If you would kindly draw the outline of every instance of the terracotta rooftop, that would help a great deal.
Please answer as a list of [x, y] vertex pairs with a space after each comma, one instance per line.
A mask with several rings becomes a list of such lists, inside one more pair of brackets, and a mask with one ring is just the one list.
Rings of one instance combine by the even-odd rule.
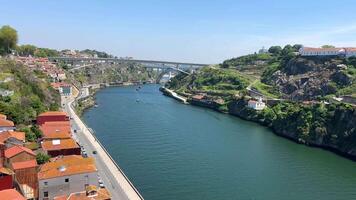
[[0, 133], [0, 143], [4, 143], [8, 138], [15, 138], [24, 142], [25, 142], [25, 133], [23, 132], [11, 131], [8, 131]]
[[35, 153], [31, 150], [25, 147], [19, 146], [14, 146], [12, 147], [11, 147], [5, 150], [5, 156], [6, 158], [10, 158], [23, 152], [27, 152], [27, 153], [32, 155], [35, 156]]
[[11, 169], [3, 167], [0, 168], [0, 173], [9, 175], [13, 175], [14, 173]]
[[37, 167], [38, 165], [37, 166], [37, 161], [35, 160], [28, 160], [30, 161], [26, 161], [16, 162], [12, 163], [12, 166], [13, 170], [16, 170], [30, 168]]
[[14, 123], [12, 121], [4, 119], [0, 119], [0, 127], [13, 127], [14, 125]]
[[42, 113], [38, 116], [64, 116], [62, 115], [68, 116], [66, 112], [58, 111], [50, 111]]
[[68, 139], [63, 139], [47, 140], [42, 142], [41, 145], [43, 149], [43, 150], [48, 151], [59, 150], [64, 149], [68, 149], [79, 148], [79, 146], [76, 142], [76, 141], [70, 138]]
[[[98, 190], [96, 186], [88, 186], [85, 191], [74, 193], [69, 194], [71, 195], [65, 196], [59, 196], [54, 198], [54, 200], [107, 200], [111, 199], [111, 196], [108, 190], [104, 188], [99, 188]], [[96, 193], [93, 195], [87, 192], [92, 192]], [[90, 191], [88, 191], [88, 188], [91, 188]]]
[[3, 114], [0, 114], [0, 119], [2, 119], [6, 120], [7, 118], [7, 116]]
[[43, 134], [43, 138], [47, 139], [56, 138], [68, 138], [72, 137], [70, 135], [71, 131], [70, 122], [68, 121], [62, 121], [58, 122], [47, 122], [41, 125], [40, 128]]
[[303, 47], [303, 49], [301, 50], [306, 51], [317, 51], [321, 52], [320, 51], [324, 52], [331, 51], [343, 51], [346, 49], [344, 48], [317, 48], [307, 47]]
[[26, 200], [19, 192], [14, 189], [8, 189], [0, 191], [0, 194], [1, 200]]
[[48, 179], [52, 178], [77, 174], [89, 173], [97, 171], [97, 169], [95, 163], [94, 158], [83, 158], [82, 156], [76, 155], [71, 155], [69, 156], [57, 157], [50, 162], [45, 164], [41, 166], [39, 173], [38, 171], [38, 176], [39, 180]]

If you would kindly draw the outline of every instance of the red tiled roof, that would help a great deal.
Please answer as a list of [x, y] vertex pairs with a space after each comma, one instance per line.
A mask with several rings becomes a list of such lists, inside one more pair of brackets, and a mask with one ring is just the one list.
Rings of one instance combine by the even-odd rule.
[[14, 189], [8, 189], [0, 191], [0, 194], [1, 200], [26, 200], [19, 192]]
[[56, 121], [52, 122], [46, 122], [40, 126], [40, 130], [41, 130], [43, 134], [43, 138], [46, 139], [65, 138], [70, 138], [71, 130], [70, 121]]
[[30, 160], [28, 161], [16, 162], [12, 163], [12, 166], [14, 170], [29, 168], [37, 167], [38, 165], [37, 166], [37, 161], [35, 160]]
[[8, 131], [0, 133], [0, 143], [4, 143], [8, 138], [15, 138], [21, 141], [25, 142], [25, 133], [23, 132], [11, 131]]
[[82, 156], [76, 155], [72, 155], [68, 156], [58, 157], [56, 159], [51, 161], [51, 162], [46, 163], [40, 167], [40, 171], [38, 172], [38, 176], [39, 180], [48, 179], [58, 177], [67, 176], [75, 174], [79, 174], [96, 172], [97, 170], [94, 159], [94, 158], [87, 157], [89, 158], [83, 158]]
[[43, 150], [48, 151], [58, 150], [67, 149], [79, 148], [79, 146], [76, 142], [76, 141], [70, 138], [71, 139], [67, 139], [49, 140], [43, 141], [41, 145], [43, 149]]
[[35, 153], [31, 150], [25, 147], [19, 146], [15, 146], [11, 147], [5, 150], [5, 156], [6, 158], [10, 158], [14, 156], [20, 154], [18, 153], [26, 152], [34, 156], [35, 156]]
[[315, 48], [307, 47], [303, 47], [302, 50], [305, 51], [313, 52], [315, 51], [322, 52], [333, 51], [337, 51], [344, 50], [344, 48]]
[[64, 116], [62, 115], [68, 116], [66, 112], [58, 111], [50, 111], [42, 113], [38, 116]]
[[14, 123], [12, 121], [3, 119], [0, 119], [0, 127], [13, 127], [14, 125]]

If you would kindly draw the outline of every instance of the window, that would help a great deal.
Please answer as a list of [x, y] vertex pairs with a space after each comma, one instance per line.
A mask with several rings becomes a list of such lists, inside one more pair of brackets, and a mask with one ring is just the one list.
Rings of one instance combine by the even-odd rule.
[[47, 186], [48, 184], [48, 182], [44, 182], [44, 185]]
[[66, 178], [65, 181], [67, 184], [69, 182], [69, 178]]
[[43, 197], [48, 197], [48, 191], [45, 191], [43, 195], [45, 196]]

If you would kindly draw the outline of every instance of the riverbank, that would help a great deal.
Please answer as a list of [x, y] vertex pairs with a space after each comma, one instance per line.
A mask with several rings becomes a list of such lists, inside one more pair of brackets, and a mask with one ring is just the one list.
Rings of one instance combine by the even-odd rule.
[[80, 89], [80, 93], [81, 95], [77, 100], [74, 106], [76, 113], [80, 116], [82, 116], [84, 112], [88, 109], [98, 105], [96, 104], [95, 97], [96, 92], [97, 92], [104, 88], [111, 87], [131, 86], [136, 86], [150, 84], [154, 84], [147, 81], [145, 82], [126, 82], [120, 83], [100, 84], [96, 84], [95, 87], [84, 87]]
[[90, 147], [87, 146], [87, 150], [91, 149], [96, 151], [97, 153], [93, 155], [96, 159], [97, 165], [102, 166], [99, 170], [107, 171], [103, 175], [108, 173], [110, 174], [109, 178], [112, 189], [110, 189], [111, 193], [116, 192], [113, 195], [114, 199], [119, 198], [117, 199], [139, 200], [143, 200], [142, 196], [128, 178], [123, 171], [115, 161], [110, 155], [105, 148], [96, 137], [92, 130], [81, 120], [74, 110], [73, 103], [79, 99], [75, 98], [68, 100], [65, 104], [65, 109], [70, 115], [74, 123], [78, 128], [76, 136], [77, 138], [84, 137], [80, 142], [85, 143], [83, 140], [89, 142]]
[[[356, 148], [345, 145], [338, 141], [338, 143], [325, 139], [322, 133], [323, 130], [317, 130], [321, 134], [316, 134], [313, 139], [309, 139], [305, 136], [297, 134], [295, 130], [299, 130], [299, 125], [295, 122], [299, 120], [291, 118], [294, 116], [290, 116], [285, 119], [276, 120], [270, 115], [275, 115], [273, 110], [268, 108], [263, 111], [257, 111], [247, 107], [247, 100], [242, 98], [234, 100], [228, 104], [227, 112], [223, 112], [240, 118], [245, 120], [254, 122], [271, 129], [275, 135], [291, 140], [297, 143], [306, 145], [310, 147], [315, 147], [330, 151], [346, 158], [356, 161]], [[332, 112], [335, 112], [334, 117], [331, 121], [338, 125], [334, 127], [330, 126], [323, 128], [336, 132], [331, 136], [335, 139], [339, 136], [335, 134], [344, 130], [347, 135], [347, 130], [352, 128], [352, 122], [355, 121], [352, 110], [344, 109], [341, 104]], [[208, 108], [216, 111], [221, 112], [218, 105], [214, 105], [201, 100], [202, 101], [189, 99], [186, 101], [192, 105]], [[299, 104], [298, 109], [305, 110], [305, 112], [310, 112], [310, 110], [315, 110], [314, 112], [324, 107], [317, 105], [315, 107], [301, 106]], [[309, 131], [312, 127], [307, 127]], [[316, 124], [320, 122], [312, 122]], [[312, 132], [310, 131], [306, 132], [307, 133]]]

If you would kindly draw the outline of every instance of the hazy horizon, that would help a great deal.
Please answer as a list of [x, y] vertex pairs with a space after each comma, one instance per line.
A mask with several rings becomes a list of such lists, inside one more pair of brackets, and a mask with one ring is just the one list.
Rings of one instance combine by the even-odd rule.
[[60, 1], [15, 1], [1, 1], [0, 14], [0, 25], [9, 25], [18, 30], [20, 44], [31, 44], [41, 47], [60, 49], [94, 49], [107, 52], [119, 57], [129, 56], [139, 59], [151, 59], [203, 63], [219, 63], [226, 59], [258, 51], [260, 48], [274, 45], [301, 44], [308, 46], [320, 46], [326, 44], [331, 44], [337, 46], [356, 46], [356, 23], [350, 23], [350, 19], [356, 19], [356, 13], [352, 10], [356, 6], [356, 2], [350, 0], [338, 1], [316, 1], [310, 2], [306, 0], [287, 2], [280, 2], [276, 0], [265, 2], [252, 1], [246, 2], [241, 0], [206, 1], [198, 0], [193, 2], [184, 0], [180, 1], [115, 1], [111, 0], [103, 1], [87, 1], [81, 0], [73, 2], [68, 0]]

